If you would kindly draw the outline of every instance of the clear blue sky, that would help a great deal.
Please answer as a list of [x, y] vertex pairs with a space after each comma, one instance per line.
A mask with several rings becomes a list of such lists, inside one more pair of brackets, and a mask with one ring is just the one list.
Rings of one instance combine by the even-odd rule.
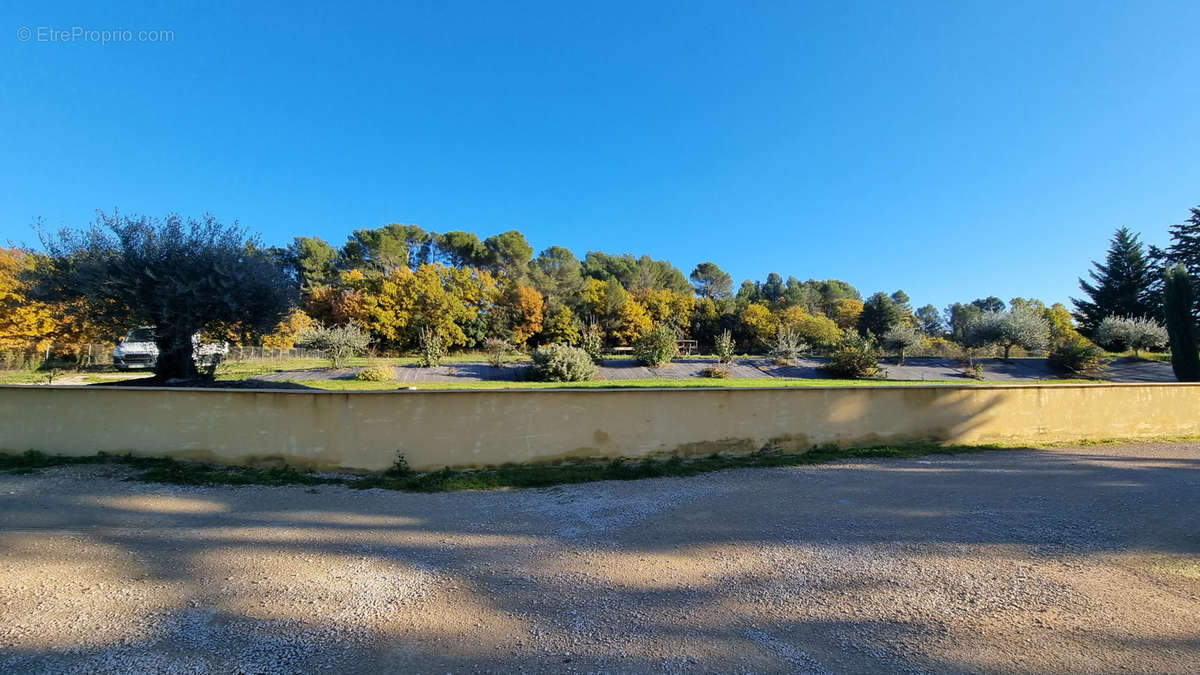
[[[739, 281], [768, 274], [847, 279], [866, 293], [904, 288], [918, 306], [999, 294], [1065, 301], [1115, 228], [1128, 225], [1156, 244], [1200, 199], [1200, 2], [719, 2], [443, 2], [345, 5], [341, 3], [5, 3], [0, 41], [0, 240], [32, 241], [30, 223], [40, 215], [51, 225], [87, 225], [97, 208], [160, 215], [170, 211], [239, 221], [278, 245], [297, 235], [317, 235], [339, 245], [352, 229], [401, 221], [434, 230], [523, 231], [534, 246], [641, 253], [668, 259], [688, 273], [697, 262], [713, 259]], [[172, 30], [175, 39], [161, 43], [21, 42], [18, 30], [87, 29]]]

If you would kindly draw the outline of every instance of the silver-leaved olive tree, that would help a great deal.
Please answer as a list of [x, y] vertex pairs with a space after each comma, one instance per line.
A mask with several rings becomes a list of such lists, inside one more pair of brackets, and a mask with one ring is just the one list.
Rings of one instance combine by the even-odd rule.
[[50, 232], [40, 227], [39, 234], [46, 253], [30, 275], [35, 295], [44, 300], [84, 300], [94, 322], [116, 328], [137, 325], [154, 326], [158, 351], [156, 375], [159, 380], [196, 377], [197, 371], [193, 356], [193, 336], [204, 331], [253, 333], [270, 331], [296, 302], [298, 291], [295, 281], [282, 267], [280, 257], [262, 246], [258, 238], [236, 224], [224, 225], [208, 214], [196, 221], [173, 214], [161, 219], [101, 212], [91, 227]]

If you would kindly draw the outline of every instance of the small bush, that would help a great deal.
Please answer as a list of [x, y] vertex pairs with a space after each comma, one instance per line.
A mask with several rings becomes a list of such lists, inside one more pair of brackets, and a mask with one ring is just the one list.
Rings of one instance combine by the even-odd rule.
[[306, 348], [322, 350], [330, 361], [333, 368], [343, 368], [350, 358], [363, 354], [367, 349], [370, 339], [368, 334], [355, 322], [352, 321], [343, 326], [308, 328], [296, 338], [296, 344]]
[[487, 353], [489, 365], [496, 368], [502, 367], [505, 355], [512, 351], [514, 347], [505, 340], [494, 338], [489, 338], [484, 341], [484, 347]]
[[774, 358], [776, 365], [790, 365], [798, 358], [800, 354], [808, 349], [808, 345], [801, 339], [798, 331], [791, 327], [785, 326], [779, 328], [770, 348], [769, 355]]
[[397, 478], [405, 478], [414, 476], [415, 472], [411, 468], [404, 454], [398, 452], [393, 465], [383, 472], [385, 476]]
[[1103, 351], [1085, 339], [1076, 337], [1066, 340], [1053, 348], [1048, 356], [1048, 364], [1058, 373], [1079, 375], [1087, 377], [1097, 377], [1102, 375], [1111, 359], [1105, 355]]
[[395, 372], [391, 366], [375, 364], [364, 367], [356, 374], [356, 379], [360, 381], [379, 382], [387, 382], [395, 379]]
[[535, 349], [532, 354], [533, 364], [531, 370], [532, 378], [539, 381], [558, 382], [570, 382], [591, 380], [596, 372], [596, 367], [588, 353], [582, 349], [562, 344], [549, 344]]
[[731, 377], [731, 369], [727, 366], [720, 365], [716, 366], [708, 366], [701, 370], [701, 376], [705, 378], [722, 379], [727, 379]]
[[829, 362], [824, 366], [824, 370], [834, 378], [859, 379], [874, 377], [879, 374], [878, 359], [878, 353], [873, 344], [853, 331], [847, 331], [847, 334], [831, 354]]
[[599, 325], [593, 322], [586, 327], [580, 339], [580, 346], [591, 359], [594, 364], [600, 364], [603, 360], [602, 352], [604, 343], [603, 332]]
[[664, 324], [658, 324], [648, 333], [638, 341], [635, 347], [635, 353], [640, 362], [644, 365], [657, 368], [669, 363], [679, 355], [676, 334], [672, 328]]
[[421, 329], [419, 333], [419, 342], [420, 352], [418, 356], [418, 366], [426, 368], [440, 366], [445, 354], [444, 342], [440, 334], [434, 330], [427, 327]]
[[715, 345], [715, 350], [719, 363], [725, 364], [730, 363], [733, 359], [736, 345], [729, 330], [725, 330], [716, 338]]

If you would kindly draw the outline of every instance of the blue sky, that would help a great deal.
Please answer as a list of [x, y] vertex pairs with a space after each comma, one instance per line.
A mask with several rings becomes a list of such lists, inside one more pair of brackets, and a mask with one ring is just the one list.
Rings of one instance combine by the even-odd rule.
[[[830, 2], [579, 2], [286, 3], [6, 3], [0, 10], [0, 129], [0, 240], [30, 241], [35, 217], [54, 225], [87, 225], [96, 209], [155, 214], [208, 212], [246, 225], [276, 245], [303, 233], [341, 244], [350, 230], [401, 221], [434, 230], [523, 231], [534, 246], [651, 254], [685, 269], [712, 259], [741, 281], [776, 271], [786, 276], [847, 279], [865, 293], [904, 288], [916, 304], [945, 304], [993, 294], [1066, 301], [1115, 228], [1129, 225], [1155, 244], [1200, 201], [1200, 2]], [[171, 30], [170, 42], [40, 41], [37, 29]]]

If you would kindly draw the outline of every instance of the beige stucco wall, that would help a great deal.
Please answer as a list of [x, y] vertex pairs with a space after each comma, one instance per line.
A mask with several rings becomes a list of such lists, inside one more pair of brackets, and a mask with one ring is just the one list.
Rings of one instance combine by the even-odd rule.
[[239, 462], [282, 458], [299, 465], [377, 470], [388, 467], [400, 451], [415, 468], [528, 461], [573, 456], [643, 456], [656, 453], [750, 452], [772, 442], [788, 451], [830, 442], [847, 445], [920, 440], [1019, 443], [1200, 434], [1200, 384], [1151, 384], [1147, 385], [1051, 385], [737, 389], [328, 392], [244, 390], [0, 386], [0, 450], [86, 455], [100, 452], [163, 455]]

